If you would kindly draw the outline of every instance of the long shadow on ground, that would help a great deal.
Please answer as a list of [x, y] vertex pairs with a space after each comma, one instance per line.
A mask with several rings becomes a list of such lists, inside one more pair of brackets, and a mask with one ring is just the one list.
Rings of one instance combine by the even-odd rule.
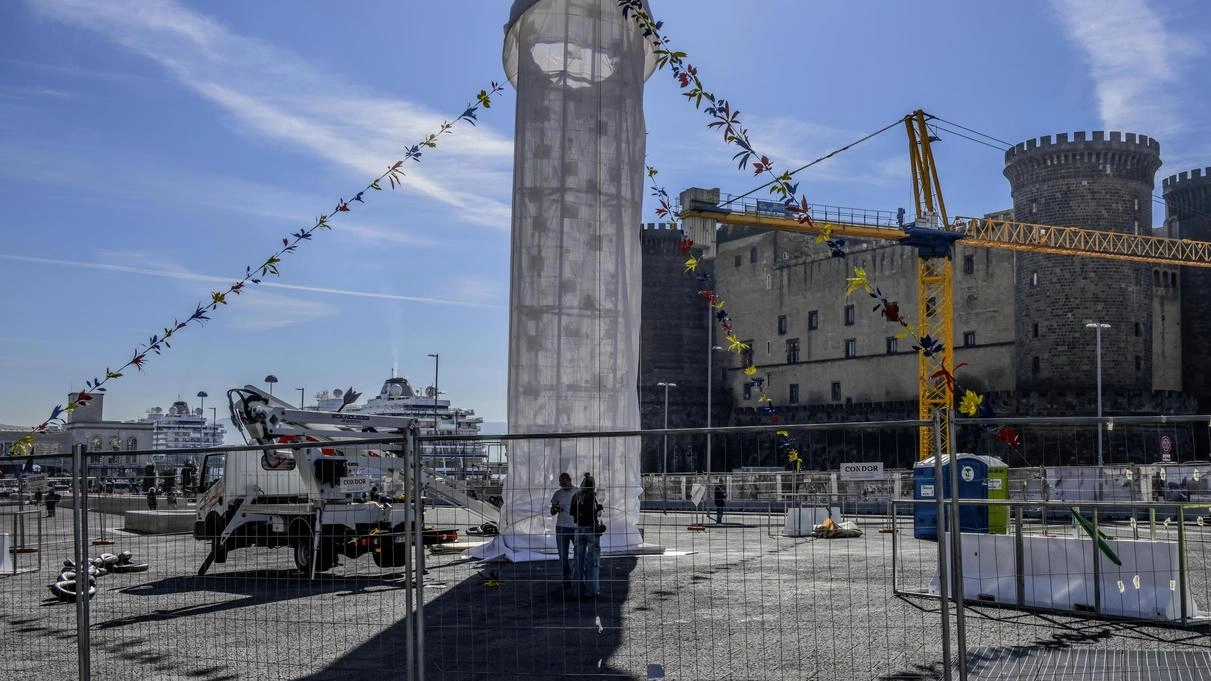
[[295, 570], [251, 570], [204, 577], [192, 576], [172, 577], [119, 589], [124, 594], [139, 596], [160, 596], [196, 592], [224, 593], [244, 596], [239, 599], [191, 604], [170, 608], [160, 608], [145, 613], [98, 622], [92, 626], [100, 630], [215, 613], [240, 608], [248, 608], [298, 598], [306, 598], [325, 593], [360, 593], [377, 588], [398, 590], [398, 586], [390, 586], [389, 580], [402, 577], [402, 573], [365, 576], [318, 575], [314, 581]]
[[[425, 678], [429, 681], [449, 681], [592, 678], [629, 679], [640, 678], [610, 665], [610, 659], [622, 642], [622, 610], [629, 592], [631, 574], [637, 564], [634, 556], [602, 560], [601, 595], [597, 600], [581, 600], [564, 595], [557, 561], [492, 564], [482, 572], [492, 572], [500, 584], [493, 587], [483, 574], [474, 574], [444, 591], [424, 607]], [[405, 665], [405, 624], [401, 620], [328, 664], [325, 669], [298, 681], [348, 681], [367, 678], [403, 678]]]

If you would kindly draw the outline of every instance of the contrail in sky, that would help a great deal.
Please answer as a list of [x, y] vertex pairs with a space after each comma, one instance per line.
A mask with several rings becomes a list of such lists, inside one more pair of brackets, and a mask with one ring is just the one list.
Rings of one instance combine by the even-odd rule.
[[[91, 262], [85, 262], [14, 255], [0, 253], [0, 259], [24, 262], [146, 275], [174, 279], [229, 284], [234, 280], [230, 277], [221, 277], [184, 271], [161, 270], [131, 266]], [[458, 300], [361, 291], [288, 284], [264, 280], [258, 285], [263, 287], [377, 299], [488, 308], [503, 308], [501, 305]]]

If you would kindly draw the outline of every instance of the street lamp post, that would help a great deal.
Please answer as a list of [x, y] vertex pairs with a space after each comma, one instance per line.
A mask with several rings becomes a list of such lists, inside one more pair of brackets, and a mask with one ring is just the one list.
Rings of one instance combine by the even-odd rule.
[[1101, 336], [1102, 330], [1111, 328], [1110, 324], [1095, 322], [1087, 322], [1084, 327], [1095, 329], [1096, 343], [1097, 398], [1097, 416], [1099, 420], [1097, 427], [1097, 463], [1100, 468], [1103, 464], [1103, 425], [1100, 420], [1102, 416], [1102, 374], [1101, 351]]
[[217, 438], [217, 408], [212, 406], [212, 444]]
[[[668, 436], [666, 431], [663, 437], [663, 454], [662, 477], [662, 485], [664, 500], [667, 502], [668, 446]], [[657, 387], [664, 387], [664, 412], [663, 427], [667, 432], [668, 426], [668, 394], [669, 388], [677, 387], [677, 384], [669, 382], [657, 382]]]
[[[712, 406], [713, 392], [712, 386], [713, 376], [713, 352], [723, 349], [721, 347], [713, 344], [713, 334], [714, 330], [712, 314], [708, 320], [709, 329], [708, 336], [708, 353], [706, 391], [707, 389], [706, 410], [706, 426], [708, 430], [706, 437], [705, 462], [705, 472], [709, 477], [712, 467], [712, 434], [708, 431], [712, 426], [712, 420], [713, 410]], [[713, 308], [708, 308], [708, 311], [713, 313]]]
[[204, 402], [206, 397], [208, 397], [208, 393], [204, 391], [200, 391], [195, 395], [201, 400], [200, 409], [204, 412], [205, 407], [204, 406]]
[[264, 380], [269, 386], [269, 392], [272, 397], [273, 391], [273, 385], [278, 382], [278, 378], [271, 374], [265, 377]]
[[299, 406], [300, 410], [305, 409], [305, 388], [300, 387], [295, 389], [300, 392], [300, 399]]
[[[439, 420], [438, 410], [439, 390], [439, 369], [440, 357], [439, 353], [431, 353], [426, 356], [433, 358], [435, 363], [434, 368], [434, 380], [433, 389], [434, 409], [433, 413], [434, 419], [433, 432], [434, 436], [438, 434]], [[441, 459], [443, 467], [448, 467], [448, 460], [444, 457]]]

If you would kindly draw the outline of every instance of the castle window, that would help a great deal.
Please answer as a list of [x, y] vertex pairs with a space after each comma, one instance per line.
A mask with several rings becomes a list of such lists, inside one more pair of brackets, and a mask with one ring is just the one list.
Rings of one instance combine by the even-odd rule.
[[799, 384], [789, 384], [789, 391], [788, 402], [792, 404], [797, 404], [799, 401]]
[[886, 337], [886, 353], [890, 355], [898, 353], [898, 339], [895, 337]]
[[788, 330], [788, 321], [786, 315], [779, 315], [777, 325], [779, 335], [785, 335]]
[[1172, 288], [1177, 289], [1178, 287], [1178, 275], [1176, 272], [1172, 273]]
[[786, 340], [786, 362], [789, 364], [797, 363], [799, 360], [799, 339], [795, 338]]
[[1142, 323], [1138, 322], [1134, 322], [1134, 336], [1138, 337], [1142, 336]]
[[846, 358], [851, 358], [856, 357], [856, 339], [846, 339], [844, 349]]
[[1037, 286], [1038, 284], [1038, 273], [1036, 272], [1031, 274], [1031, 285], [1033, 286]]
[[126, 450], [131, 451], [137, 450], [138, 446], [138, 443], [136, 438], [132, 436], [128, 438], [126, 444]]
[[846, 305], [844, 308], [844, 324], [848, 326], [849, 325], [853, 325], [855, 322], [855, 310], [854, 305]]
[[1038, 323], [1034, 323], [1032, 329], [1032, 337], [1037, 338], [1039, 337], [1039, 327]]
[[814, 330], [818, 329], [818, 310], [812, 310], [808, 312], [808, 330]]
[[1036, 375], [1040, 373], [1040, 360], [1037, 356], [1032, 358], [1032, 373]]
[[745, 381], [743, 388], [743, 400], [752, 400], [752, 383]]
[[1142, 359], [1140, 355], [1135, 355], [1134, 359], [1135, 365], [1135, 369], [1137, 372], [1142, 371]]
[[740, 267], [742, 262], [742, 257], [739, 253], [734, 256], [734, 266], [736, 267]]
[[831, 382], [831, 399], [834, 401], [839, 401], [842, 399], [841, 384], [838, 382]]
[[965, 331], [963, 337], [963, 347], [971, 347], [976, 345], [976, 331]]
[[1158, 270], [1153, 271], [1154, 286], [1160, 286], [1161, 284], [1160, 278], [1160, 274]]
[[974, 255], [965, 255], [963, 261], [963, 273], [969, 275], [974, 273]]
[[755, 247], [751, 247], [749, 254], [749, 259], [750, 263], [756, 263], [758, 258], [758, 249]]

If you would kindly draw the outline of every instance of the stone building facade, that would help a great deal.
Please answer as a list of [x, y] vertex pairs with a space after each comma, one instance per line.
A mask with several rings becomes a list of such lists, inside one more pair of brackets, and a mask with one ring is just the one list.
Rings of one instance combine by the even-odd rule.
[[[1211, 401], [1211, 351], [1205, 347], [1211, 328], [1206, 292], [1211, 291], [1211, 271], [965, 247], [960, 243], [954, 251], [954, 347], [963, 386], [983, 393], [1000, 415], [1094, 415], [1097, 407], [1094, 332], [1084, 326], [1089, 320], [1112, 324], [1102, 335], [1104, 414], [1188, 414]], [[845, 278], [861, 266], [911, 318], [916, 318], [917, 256], [914, 250], [890, 244], [850, 242], [847, 259], [833, 258], [809, 236], [732, 227], [710, 230], [686, 225], [699, 245], [705, 245], [719, 291], [742, 339], [752, 344], [752, 356], [780, 413], [790, 422], [917, 418], [917, 368], [911, 339], [894, 339], [897, 328], [872, 311], [874, 301], [859, 293], [845, 298]], [[1031, 139], [1005, 152], [1005, 171], [1014, 208], [990, 216], [1028, 222], [1211, 241], [1211, 171], [1182, 173], [1164, 181], [1168, 218], [1160, 229], [1153, 229], [1154, 176], [1161, 164], [1159, 142], [1142, 134], [1082, 132]], [[667, 307], [675, 297], [693, 295], [679, 268], [669, 263], [658, 268], [678, 281], [651, 280], [659, 291], [649, 291], [649, 266], [645, 259], [644, 325], [689, 323], [697, 340], [705, 337], [702, 301], [684, 301], [686, 320], [676, 319]], [[677, 333], [645, 334], [640, 366], [659, 362], [664, 373], [702, 374], [702, 352], [673, 352], [690, 341]], [[1093, 430], [1087, 428], [1056, 443], [1039, 440], [1013, 454], [1014, 462], [1086, 462], [1093, 454]], [[741, 369], [747, 359], [725, 353], [723, 375], [733, 405], [728, 424], [762, 423]], [[729, 466], [781, 463], [761, 437], [730, 441]], [[806, 444], [812, 467], [828, 467], [860, 446], [835, 441], [818, 447]], [[886, 462], [904, 464], [916, 458], [913, 432], [896, 439]], [[666, 258], [680, 261], [675, 233], [668, 235]], [[1190, 455], [1195, 443], [1177, 442]], [[674, 399], [670, 397], [670, 426], [674, 425]], [[649, 295], [661, 299], [649, 308]], [[694, 197], [709, 191], [690, 189]]]

